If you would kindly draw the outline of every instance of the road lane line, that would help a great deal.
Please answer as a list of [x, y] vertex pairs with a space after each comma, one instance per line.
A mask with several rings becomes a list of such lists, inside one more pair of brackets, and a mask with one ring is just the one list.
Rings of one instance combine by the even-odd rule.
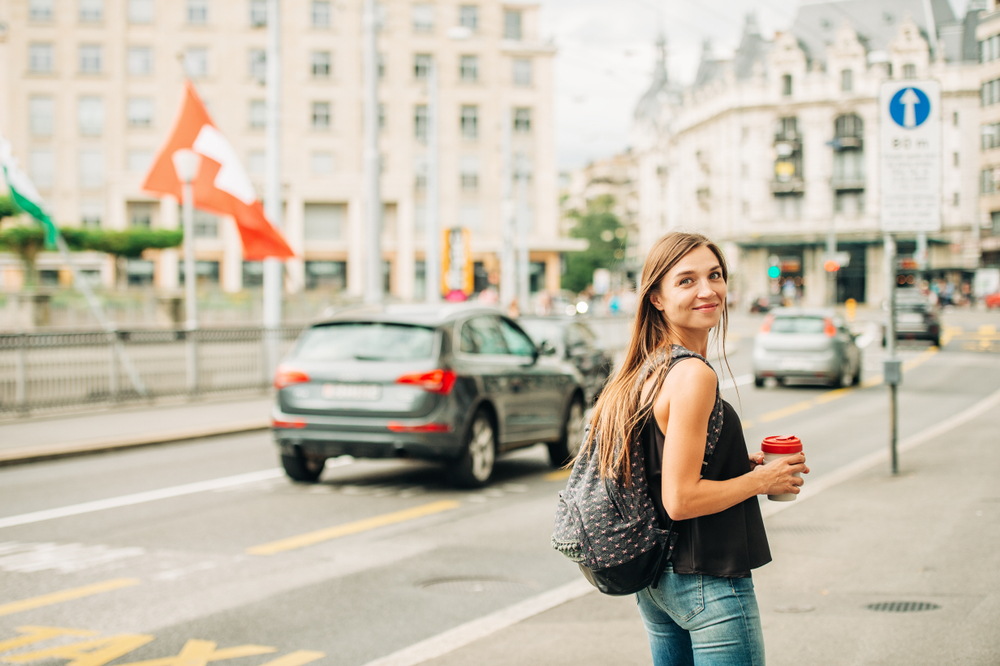
[[267, 662], [260, 666], [301, 666], [327, 656], [324, 652], [304, 650], [298, 650], [273, 660]]
[[124, 588], [139, 585], [140, 580], [132, 578], [119, 578], [89, 585], [60, 591], [22, 600], [0, 604], [0, 616], [4, 616], [19, 612], [38, 608]]
[[413, 666], [441, 656], [568, 602], [597, 590], [585, 580], [579, 579], [572, 582], [477, 619], [466, 623], [386, 656], [370, 662], [364, 666]]
[[278, 468], [192, 483], [67, 506], [63, 507], [0, 518], [0, 528], [16, 526], [126, 506], [225, 488], [277, 478], [283, 475], [283, 470]]
[[426, 516], [458, 508], [461, 502], [451, 500], [442, 500], [394, 512], [318, 530], [260, 545], [247, 548], [246, 553], [254, 555], [270, 555], [310, 546], [325, 541], [415, 519]]
[[544, 480], [549, 481], [556, 481], [568, 479], [571, 473], [572, 469], [560, 469], [550, 472], [546, 473], [543, 477]]

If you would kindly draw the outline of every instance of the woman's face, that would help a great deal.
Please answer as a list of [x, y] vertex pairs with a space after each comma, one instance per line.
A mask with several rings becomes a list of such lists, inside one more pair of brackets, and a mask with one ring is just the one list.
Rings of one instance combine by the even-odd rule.
[[726, 302], [727, 287], [719, 260], [709, 247], [699, 247], [686, 254], [665, 276], [657, 289], [650, 296], [651, 304], [662, 312], [671, 326], [680, 328], [708, 330], [718, 325]]

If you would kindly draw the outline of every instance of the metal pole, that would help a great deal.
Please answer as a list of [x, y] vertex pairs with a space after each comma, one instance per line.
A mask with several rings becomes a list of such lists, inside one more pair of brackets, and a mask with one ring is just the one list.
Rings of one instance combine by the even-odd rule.
[[519, 155], [517, 169], [517, 221], [518, 243], [518, 265], [517, 269], [519, 310], [522, 314], [527, 313], [530, 296], [530, 258], [529, 241], [530, 223], [528, 217], [528, 173], [525, 155]]
[[[265, 216], [276, 229], [282, 229], [282, 205], [280, 151], [280, 41], [279, 0], [267, 0], [267, 25], [268, 29], [266, 63], [266, 135], [265, 158]], [[274, 258], [264, 259], [263, 310], [265, 373], [269, 377], [274, 373], [280, 360], [278, 333], [282, 318], [283, 262]]]
[[514, 207], [512, 191], [512, 174], [513, 168], [511, 126], [512, 121], [511, 112], [508, 107], [501, 115], [502, 164], [501, 183], [501, 194], [502, 198], [501, 211], [502, 239], [500, 287], [500, 303], [506, 311], [514, 299], [516, 290], [514, 245], [515, 241], [514, 217]]
[[887, 357], [884, 363], [884, 378], [890, 389], [890, 430], [891, 468], [893, 476], [898, 474], [898, 386], [901, 380], [901, 370], [900, 363], [896, 356], [896, 249], [895, 241], [891, 234], [886, 233], [884, 237], [884, 252], [886, 264], [888, 308], [886, 334], [886, 353]]
[[[837, 301], [837, 271], [827, 271], [827, 304], [832, 307], [836, 305]], [[826, 242], [826, 256], [832, 260], [837, 250], [837, 244], [836, 233], [832, 216], [828, 230]]]
[[186, 313], [185, 330], [186, 368], [187, 388], [189, 393], [196, 393], [198, 386], [197, 348], [195, 338], [198, 326], [197, 315], [196, 290], [196, 277], [194, 241], [193, 200], [193, 187], [191, 181], [182, 183], [183, 227], [184, 239], [185, 293], [185, 307]]
[[425, 265], [425, 298], [428, 303], [436, 303], [441, 301], [441, 237], [439, 210], [439, 82], [436, 60], [431, 59], [428, 83], [427, 128], [427, 189], [425, 230], [426, 234]]
[[380, 173], [381, 169], [378, 139], [378, 79], [377, 20], [375, 0], [364, 0], [363, 18], [364, 68], [364, 156], [365, 256], [365, 278], [364, 299], [366, 303], [380, 304], [383, 299], [381, 240], [382, 222], [382, 205], [380, 193]]

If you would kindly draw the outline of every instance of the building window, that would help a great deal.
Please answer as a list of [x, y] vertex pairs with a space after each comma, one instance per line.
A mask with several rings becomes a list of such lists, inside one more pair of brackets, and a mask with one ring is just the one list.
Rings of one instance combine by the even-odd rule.
[[386, 61], [384, 53], [379, 53], [377, 58], [378, 76], [379, 80], [384, 79], [386, 74]]
[[249, 128], [257, 130], [266, 128], [266, 104], [264, 100], [250, 100], [249, 105]]
[[[425, 192], [427, 185], [427, 181], [428, 165], [426, 157], [422, 156], [418, 156], [415, 160], [414, 165], [414, 188], [416, 192]], [[422, 206], [418, 206], [415, 210], [415, 215], [414, 219], [415, 225], [415, 230], [420, 231], [424, 229], [423, 223], [426, 218], [426, 208]]]
[[49, 73], [53, 71], [53, 46], [48, 43], [36, 43], [29, 46], [29, 70], [34, 73]]
[[266, 83], [267, 66], [266, 57], [266, 50], [262, 49], [250, 49], [249, 54], [249, 75], [252, 80], [260, 84]]
[[460, 57], [460, 68], [459, 72], [461, 81], [468, 83], [474, 83], [478, 81], [478, 57], [473, 55], [464, 55]]
[[522, 12], [514, 10], [504, 10], [504, 38], [511, 40], [522, 40]]
[[89, 44], [79, 46], [79, 69], [80, 73], [89, 74], [99, 74], [102, 69], [102, 49], [101, 45]]
[[414, 78], [420, 80], [426, 79], [429, 75], [430, 67], [433, 65], [432, 56], [428, 54], [414, 54]]
[[194, 238], [218, 238], [218, 219], [215, 215], [196, 209], [193, 216], [194, 228]]
[[464, 105], [461, 107], [460, 126], [462, 137], [468, 139], [474, 139], [478, 138], [478, 106], [470, 105]]
[[960, 112], [957, 111], [953, 112], [953, 126], [958, 128], [959, 124], [959, 113]]
[[250, 14], [249, 19], [251, 27], [265, 27], [267, 24], [267, 0], [250, 0], [250, 4], [249, 8]]
[[133, 149], [128, 151], [126, 158], [128, 171], [135, 173], [145, 173], [148, 169], [152, 161], [153, 155], [153, 151], [142, 149]]
[[411, 12], [413, 32], [421, 32], [423, 33], [432, 32], [434, 28], [434, 5], [421, 3], [419, 4], [413, 4]]
[[461, 5], [459, 8], [459, 25], [468, 29], [474, 32], [478, 30], [478, 21], [479, 15], [478, 6], [474, 5]]
[[103, 98], [96, 96], [81, 96], [78, 101], [78, 129], [81, 136], [98, 136], [102, 134], [104, 121], [104, 111]]
[[184, 66], [186, 74], [193, 79], [205, 78], [208, 74], [208, 53], [206, 48], [202, 47], [191, 47], [186, 50], [184, 58]]
[[[199, 260], [195, 262], [195, 282], [199, 285], [218, 285], [219, 281], [219, 261], [209, 261]], [[183, 286], [185, 282], [185, 262], [181, 261], [178, 264], [178, 271], [179, 285]], [[152, 262], [147, 262], [140, 260], [130, 260], [130, 271], [129, 282], [133, 285], [133, 277], [131, 274], [131, 263], [141, 264], [145, 263], [150, 265], [148, 270], [152, 271]], [[208, 215], [196, 210], [195, 213], [195, 238], [202, 237], [198, 235], [198, 226], [199, 214]], [[217, 238], [217, 233], [212, 236], [202, 236], [206, 238]]]
[[953, 166], [958, 167], [960, 159], [959, 152], [953, 152]]
[[49, 189], [53, 186], [54, 178], [55, 162], [53, 152], [48, 149], [32, 149], [29, 154], [29, 171], [32, 182], [38, 189]]
[[127, 65], [128, 73], [133, 76], [145, 76], [151, 74], [153, 61], [151, 48], [143, 46], [133, 46], [128, 48], [127, 55]]
[[316, 130], [329, 130], [331, 123], [331, 106], [329, 102], [313, 102], [312, 107], [311, 120], [312, 128]]
[[329, 78], [331, 74], [331, 53], [328, 51], [313, 51], [311, 55], [311, 72], [313, 77], [318, 78]]
[[187, 23], [193, 25], [207, 25], [208, 0], [187, 0], [186, 14], [187, 18]]
[[310, 157], [310, 170], [315, 175], [326, 175], [334, 172], [334, 157], [332, 153], [328, 152], [313, 152]]
[[865, 195], [863, 190], [855, 191], [839, 191], [835, 193], [834, 208], [835, 213], [842, 215], [849, 218], [854, 218], [863, 214], [865, 209]]
[[42, 137], [52, 136], [54, 129], [54, 116], [55, 112], [54, 99], [49, 96], [33, 96], [29, 98], [29, 123], [30, 131], [33, 136]]
[[129, 221], [129, 226], [134, 228], [151, 229], [153, 220], [153, 204], [144, 202], [127, 202]]
[[380, 132], [385, 130], [386, 126], [387, 118], [387, 112], [386, 107], [384, 103], [379, 103], [378, 108], [378, 128]]
[[[95, 201], [93, 202], [81, 202], [80, 215], [80, 223], [83, 228], [94, 229], [99, 229], [104, 215], [104, 208], [103, 203]], [[130, 207], [136, 204], [126, 204]]]
[[78, 11], [79, 20], [82, 22], [101, 22], [103, 19], [103, 0], [79, 0]]
[[981, 126], [981, 146], [984, 150], [997, 147], [1000, 147], [1000, 123]]
[[466, 192], [474, 192], [479, 190], [479, 159], [475, 156], [465, 156], [460, 159], [460, 185], [462, 190]]
[[90, 189], [96, 189], [104, 186], [104, 164], [103, 153], [99, 150], [89, 150], [81, 150], [79, 154], [79, 161], [78, 180], [81, 188]]
[[342, 204], [318, 203], [305, 203], [303, 214], [303, 236], [305, 240], [324, 241], [342, 240], [346, 205]]
[[916, 66], [913, 64], [903, 64], [903, 79], [915, 79], [917, 75], [916, 72]]
[[414, 136], [418, 141], [427, 142], [428, 124], [428, 109], [426, 105], [416, 105], [414, 108]]
[[151, 127], [153, 123], [154, 103], [152, 98], [144, 97], [136, 97], [128, 99], [127, 113], [129, 126], [135, 128], [147, 128]]
[[327, 0], [313, 0], [311, 4], [311, 25], [315, 28], [329, 28], [331, 25], [331, 3]]
[[513, 61], [513, 81], [514, 85], [524, 87], [532, 85], [532, 60], [524, 58], [515, 58]]
[[531, 131], [531, 108], [515, 108], [514, 111], [513, 128], [515, 132], [526, 133]]
[[982, 169], [981, 174], [980, 193], [984, 195], [991, 194], [996, 191], [996, 182], [994, 179], [994, 169], [992, 168]]
[[793, 79], [792, 75], [788, 74], [784, 74], [782, 77], [782, 96], [791, 96], [793, 93]]
[[844, 92], [849, 92], [853, 91], [853, 70], [847, 69], [841, 71], [841, 90]]
[[774, 197], [775, 205], [775, 215], [778, 219], [785, 220], [797, 220], [801, 218], [802, 202], [803, 196], [795, 194], [785, 194]]
[[54, 0], [30, 0], [29, 7], [29, 19], [34, 22], [48, 22], [53, 20], [53, 8]]
[[322, 289], [337, 292], [345, 290], [346, 286], [347, 263], [343, 261], [305, 261], [305, 289], [310, 290]]
[[153, 22], [154, 18], [154, 0], [128, 0], [128, 19], [131, 24], [148, 24]]
[[958, 192], [954, 192], [953, 195], [953, 207], [960, 207], [960, 193]]

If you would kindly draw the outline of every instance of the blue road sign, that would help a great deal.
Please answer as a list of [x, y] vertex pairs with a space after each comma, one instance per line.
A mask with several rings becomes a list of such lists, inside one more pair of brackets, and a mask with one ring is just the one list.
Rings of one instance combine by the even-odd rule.
[[918, 87], [907, 87], [898, 91], [891, 99], [889, 105], [889, 112], [892, 119], [897, 125], [906, 129], [912, 129], [918, 127], [925, 122], [930, 115], [931, 105], [928, 96]]

